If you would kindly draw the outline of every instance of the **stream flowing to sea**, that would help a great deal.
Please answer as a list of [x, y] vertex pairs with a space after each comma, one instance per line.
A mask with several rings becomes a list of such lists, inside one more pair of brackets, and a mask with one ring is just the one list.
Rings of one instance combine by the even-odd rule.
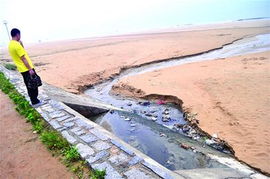
[[[200, 134], [195, 132], [192, 128], [182, 129], [177, 129], [175, 125], [184, 125], [188, 123], [185, 120], [182, 112], [178, 106], [171, 104], [161, 105], [151, 101], [133, 99], [110, 94], [112, 87], [123, 78], [174, 66], [201, 61], [219, 59], [246, 54], [266, 51], [270, 50], [270, 34], [263, 34], [252, 37], [246, 37], [231, 44], [227, 45], [220, 49], [215, 50], [197, 55], [153, 63], [134, 68], [127, 69], [113, 79], [97, 85], [85, 91], [86, 94], [98, 100], [112, 105], [121, 108], [126, 111], [111, 111], [94, 119], [91, 119], [123, 140], [155, 160], [164, 166], [171, 170], [202, 168], [216, 168], [227, 167], [209, 158], [204, 154], [209, 153], [221, 156], [227, 156], [229, 151], [219, 146], [212, 147], [205, 144], [205, 139]], [[182, 145], [191, 147], [190, 150], [185, 150]]]

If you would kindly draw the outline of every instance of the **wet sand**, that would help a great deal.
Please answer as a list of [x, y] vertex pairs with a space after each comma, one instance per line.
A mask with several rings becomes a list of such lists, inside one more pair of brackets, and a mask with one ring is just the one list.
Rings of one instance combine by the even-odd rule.
[[[194, 27], [189, 30], [187, 28], [179, 29], [171, 29], [172, 32], [164, 32], [144, 34], [138, 34], [98, 38], [81, 39], [56, 42], [44, 43], [32, 46], [25, 45], [27, 51], [36, 65], [36, 68], [43, 80], [51, 84], [62, 88], [68, 91], [76, 93], [83, 90], [85, 86], [91, 85], [108, 78], [120, 72], [121, 68], [127, 68], [153, 62], [160, 60], [200, 53], [213, 49], [221, 47], [226, 44], [249, 35], [253, 35], [268, 32], [270, 31], [270, 20], [259, 20], [257, 21], [237, 22]], [[4, 58], [9, 58], [8, 55], [4, 55]]]
[[[254, 167], [259, 168], [266, 172], [270, 173], [270, 143], [269, 139], [270, 129], [270, 113], [270, 51], [266, 52], [258, 53], [229, 58], [210, 61], [187, 64], [147, 73], [133, 77], [129, 77], [124, 79], [116, 85], [117, 87], [115, 92], [128, 96], [133, 96], [141, 98], [154, 94], [165, 95], [172, 95], [184, 102], [183, 106], [193, 113], [198, 113], [197, 118], [199, 121], [199, 127], [211, 135], [216, 134], [222, 139], [228, 142], [234, 148], [236, 157]], [[137, 89], [143, 90], [141, 93], [136, 93]]]
[[53, 157], [43, 144], [39, 140], [37, 134], [33, 134], [31, 124], [25, 122], [25, 121], [17, 112], [14, 108], [14, 104], [12, 104], [11, 100], [5, 94], [0, 91], [0, 136], [0, 179], [25, 178], [38, 178], [42, 179], [49, 178], [78, 178], [67, 170], [67, 169], [57, 158]]

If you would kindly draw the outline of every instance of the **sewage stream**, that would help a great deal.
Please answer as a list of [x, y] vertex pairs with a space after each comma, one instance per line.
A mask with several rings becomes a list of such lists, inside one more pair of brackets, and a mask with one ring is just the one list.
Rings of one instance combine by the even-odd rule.
[[[99, 116], [95, 118], [95, 122], [107, 129], [123, 140], [171, 170], [202, 168], [214, 168], [225, 167], [224, 165], [210, 159], [204, 154], [209, 153], [221, 156], [227, 155], [230, 152], [221, 146], [213, 145], [210, 147], [204, 144], [205, 139], [193, 129], [187, 125], [182, 113], [178, 106], [171, 104], [160, 104], [143, 100], [138, 100], [130, 98], [126, 98], [110, 94], [111, 87], [124, 77], [132, 76], [164, 68], [171, 67], [183, 64], [195, 62], [225, 58], [233, 56], [266, 51], [270, 49], [270, 34], [265, 34], [252, 37], [248, 37], [225, 46], [223, 48], [198, 55], [155, 63], [139, 67], [126, 70], [112, 80], [101, 83], [85, 91], [86, 94], [98, 100], [123, 109], [128, 112], [116, 111], [111, 111], [104, 115]], [[175, 128], [175, 125], [188, 126], [180, 129]]]

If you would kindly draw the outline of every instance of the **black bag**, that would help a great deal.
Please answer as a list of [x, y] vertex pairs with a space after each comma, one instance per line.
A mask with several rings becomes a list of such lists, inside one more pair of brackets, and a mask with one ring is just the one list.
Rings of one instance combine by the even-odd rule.
[[29, 76], [29, 77], [27, 85], [28, 88], [32, 89], [39, 88], [37, 87], [42, 86], [42, 82], [39, 76], [35, 73], [35, 74]]

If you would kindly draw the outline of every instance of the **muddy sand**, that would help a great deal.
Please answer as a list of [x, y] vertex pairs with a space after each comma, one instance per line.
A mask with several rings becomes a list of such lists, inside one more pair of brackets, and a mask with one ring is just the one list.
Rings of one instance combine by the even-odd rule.
[[[36, 64], [36, 68], [43, 80], [51, 84], [59, 87], [71, 92], [77, 93], [85, 89], [84, 87], [94, 84], [110, 77], [120, 72], [122, 68], [127, 68], [166, 59], [195, 54], [222, 47], [224, 45], [247, 36], [268, 32], [270, 31], [270, 20], [258, 20], [256, 21], [238, 22], [208, 25], [202, 26], [196, 26], [189, 29], [185, 28], [181, 29], [171, 29], [172, 32], [164, 32], [144, 34], [138, 34], [118, 36], [72, 40], [56, 42], [51, 42], [28, 46], [25, 43], [25, 47], [34, 63]], [[10, 58], [6, 52], [2, 58]], [[22, 38], [23, 41], [23, 33]]]
[[[254, 167], [259, 168], [266, 172], [270, 173], [270, 142], [269, 138], [270, 130], [270, 113], [270, 51], [210, 61], [193, 63], [164, 69], [135, 76], [126, 78], [115, 85], [114, 92], [127, 96], [131, 96], [141, 98], [154, 94], [163, 95], [171, 95], [183, 101], [183, 106], [193, 113], [197, 113], [197, 118], [199, 121], [199, 127], [211, 135], [216, 134], [222, 139], [226, 141], [233, 147], [236, 157]], [[141, 93], [135, 93], [140, 89]]]
[[64, 179], [77, 178], [71, 172], [67, 171], [67, 169], [58, 159], [53, 157], [46, 148], [39, 140], [37, 135], [32, 133], [32, 129], [31, 124], [25, 122], [25, 120], [18, 114], [14, 108], [14, 105], [7, 96], [0, 91], [0, 140], [0, 179], [23, 178], [38, 178], [42, 179], [49, 178], [66, 178]]

